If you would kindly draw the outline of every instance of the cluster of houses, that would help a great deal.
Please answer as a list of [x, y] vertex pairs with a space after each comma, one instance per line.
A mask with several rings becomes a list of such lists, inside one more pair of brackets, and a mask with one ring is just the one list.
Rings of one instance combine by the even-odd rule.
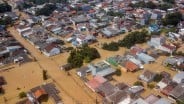
[[61, 46], [63, 41], [62, 41], [56, 37], [53, 36], [44, 28], [38, 25], [39, 26], [32, 26], [33, 21], [33, 17], [32, 19], [28, 18], [30, 19], [27, 19], [23, 21], [22, 21], [16, 26], [15, 27], [19, 34], [25, 39], [33, 45], [45, 55], [49, 57], [49, 56], [53, 56], [58, 54], [61, 53]]
[[38, 87], [33, 88], [28, 92], [27, 92], [26, 96], [27, 94], [27, 98], [23, 100], [16, 103], [17, 104], [40, 104], [46, 99], [52, 98], [50, 99], [52, 99], [54, 104], [62, 104], [62, 100], [59, 95], [60, 92], [58, 91], [53, 83], [48, 83], [40, 86], [36, 86]]
[[14, 38], [11, 34], [2, 27], [0, 31], [0, 64], [3, 65], [7, 64], [12, 63], [22, 62], [28, 60], [27, 54], [27, 50]]
[[[32, 24], [36, 24], [43, 28], [42, 32], [43, 31], [47, 31], [52, 34], [58, 37], [63, 37], [65, 41], [72, 43], [72, 46], [77, 47], [83, 44], [90, 44], [97, 41], [99, 37], [104, 37], [108, 38], [122, 34], [122, 33], [130, 31], [147, 25], [150, 33], [155, 32], [159, 32], [161, 27], [159, 23], [162, 18], [164, 18], [167, 13], [172, 10], [164, 11], [165, 10], [156, 9], [140, 8], [134, 9], [128, 5], [131, 3], [136, 3], [137, 1], [132, 0], [104, 1], [102, 2], [98, 0], [89, 1], [88, 4], [85, 3], [80, 0], [75, 1], [69, 1], [69, 4], [63, 4], [57, 3], [56, 5], [57, 9], [52, 12], [49, 16], [35, 16], [36, 9], [43, 8], [45, 4], [41, 5], [38, 5], [22, 10], [30, 16], [30, 18], [26, 20], [29, 25], [19, 26], [17, 27], [17, 31], [23, 36], [27, 37], [36, 34], [32, 28]], [[164, 50], [168, 52], [175, 50], [176, 49], [172, 46], [163, 42], [163, 41], [159, 44], [155, 44], [152, 40], [148, 43], [153, 47]], [[52, 54], [52, 50], [50, 54], [47, 50], [43, 49], [44, 53], [50, 56], [60, 53], [58, 50]], [[169, 33], [170, 40], [171, 39], [179, 38], [179, 36], [175, 34]], [[181, 28], [179, 33], [183, 33], [182, 26], [182, 22], [177, 26]], [[56, 51], [57, 45], [51, 45]], [[23, 2], [27, 1], [19, 1], [19, 3]], [[177, 4], [181, 4], [178, 0]], [[122, 16], [116, 15], [118, 14], [122, 14]], [[47, 34], [47, 32], [43, 32], [43, 34]], [[156, 0], [153, 3], [158, 3]], [[149, 21], [153, 21], [150, 24]], [[13, 3], [16, 4], [18, 1]], [[43, 47], [38, 47], [41, 48]]]

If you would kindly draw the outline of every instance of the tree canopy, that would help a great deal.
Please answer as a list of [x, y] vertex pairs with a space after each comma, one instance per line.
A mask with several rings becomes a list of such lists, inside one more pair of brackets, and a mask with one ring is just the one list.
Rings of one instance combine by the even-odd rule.
[[102, 47], [104, 50], [114, 51], [118, 51], [119, 50], [119, 46], [118, 43], [114, 42], [112, 42], [108, 44], [106, 43], [104, 43]]
[[57, 9], [56, 5], [54, 4], [46, 4], [44, 7], [36, 11], [36, 15], [43, 15], [48, 16], [56, 9]]
[[175, 2], [175, 0], [163, 0], [163, 2], [174, 4]]
[[10, 12], [12, 9], [12, 8], [9, 4], [5, 2], [6, 3], [1, 3], [0, 6], [0, 13]]
[[100, 54], [99, 53], [96, 49], [97, 48], [91, 48], [87, 45], [83, 45], [82, 47], [77, 49], [73, 49], [70, 53], [70, 56], [69, 56], [67, 61], [72, 65], [72, 67], [76, 68], [77, 67], [81, 67], [83, 64], [83, 62], [87, 62], [86, 63], [90, 62], [95, 59], [98, 58], [100, 58]]
[[12, 18], [10, 17], [2, 17], [4, 18], [0, 18], [0, 25], [4, 25], [7, 26], [7, 25], [12, 24]]
[[[150, 1], [148, 2], [140, 1], [134, 4], [130, 4], [131, 7], [136, 8], [145, 8], [156, 9], [157, 8], [162, 10], [166, 10], [173, 7], [173, 4], [172, 6], [173, 3], [167, 3], [159, 4], [159, 5], [154, 3]], [[166, 0], [166, 1], [167, 1], [168, 0]]]
[[138, 44], [146, 42], [148, 39], [149, 38], [148, 31], [144, 30], [140, 31], [142, 32], [137, 31], [129, 33], [128, 35], [123, 38], [125, 39], [123, 39], [118, 42], [119, 44], [119, 46], [124, 47], [130, 48], [132, 46], [136, 44]]
[[176, 13], [171, 13], [166, 15], [166, 16], [162, 21], [163, 25], [172, 25], [176, 26], [182, 19], [182, 14], [179, 12], [174, 12]]

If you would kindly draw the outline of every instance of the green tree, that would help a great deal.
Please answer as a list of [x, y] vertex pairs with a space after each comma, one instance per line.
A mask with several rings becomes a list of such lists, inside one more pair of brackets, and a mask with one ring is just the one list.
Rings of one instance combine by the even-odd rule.
[[118, 42], [119, 46], [124, 47], [130, 48], [132, 46], [136, 44], [140, 44], [146, 42], [149, 38], [151, 36], [149, 36], [147, 31], [146, 30], [142, 30], [141, 32], [138, 31], [132, 32], [125, 36], [124, 39], [123, 39], [119, 41]]
[[179, 104], [184, 104], [184, 101], [176, 100], [176, 103]]
[[13, 23], [12, 18], [8, 16], [9, 17], [6, 17], [0, 18], [0, 25], [6, 25], [4, 26], [11, 25]]
[[0, 6], [0, 13], [10, 12], [12, 9], [12, 8], [6, 1], [5, 3], [1, 3]]
[[122, 73], [120, 69], [116, 69], [116, 74], [117, 76], [121, 76]]
[[43, 76], [43, 80], [47, 80], [48, 78], [47, 71], [45, 70], [42, 71]]
[[173, 7], [172, 4], [164, 3], [165, 4], [160, 4], [158, 7], [159, 9], [167, 11], [166, 10]]
[[46, 4], [43, 8], [39, 9], [36, 11], [36, 15], [43, 15], [48, 16], [57, 8], [55, 4]]
[[118, 51], [119, 50], [119, 46], [118, 43], [114, 42], [112, 42], [108, 44], [106, 43], [104, 43], [102, 47], [104, 50], [114, 51]]
[[152, 83], [148, 83], [150, 84], [147, 84], [147, 87], [150, 89], [152, 89], [156, 86]]
[[100, 58], [100, 54], [99, 53], [95, 48], [91, 48], [87, 45], [83, 45], [82, 47], [77, 49], [73, 49], [70, 53], [70, 55], [67, 60], [69, 64], [70, 63], [72, 66], [72, 67], [76, 68], [77, 67], [81, 67], [83, 64], [83, 62], [87, 62], [87, 63], [92, 61], [93, 60], [97, 58]]
[[175, 0], [163, 0], [163, 2], [170, 3], [170, 4], [174, 4], [175, 2]]
[[20, 92], [19, 94], [19, 98], [23, 98], [27, 96], [25, 92]]
[[182, 14], [179, 12], [174, 12], [176, 13], [171, 13], [166, 15], [166, 16], [162, 21], [163, 25], [172, 25], [176, 26], [182, 19]]
[[144, 86], [142, 82], [140, 81], [136, 81], [136, 83], [135, 81], [133, 85], [136, 86]]
[[157, 82], [161, 81], [163, 77], [161, 74], [156, 74], [155, 78], [154, 76], [154, 81]]

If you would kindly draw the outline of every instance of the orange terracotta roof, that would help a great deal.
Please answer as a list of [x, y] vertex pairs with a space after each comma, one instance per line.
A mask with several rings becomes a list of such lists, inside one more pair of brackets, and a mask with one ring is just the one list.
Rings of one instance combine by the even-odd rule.
[[38, 89], [40, 90], [36, 90], [34, 93], [34, 94], [37, 99], [43, 95], [47, 94], [44, 89]]
[[138, 66], [132, 62], [131, 61], [127, 61], [125, 64], [125, 67], [130, 71], [134, 71], [139, 68], [138, 67]]

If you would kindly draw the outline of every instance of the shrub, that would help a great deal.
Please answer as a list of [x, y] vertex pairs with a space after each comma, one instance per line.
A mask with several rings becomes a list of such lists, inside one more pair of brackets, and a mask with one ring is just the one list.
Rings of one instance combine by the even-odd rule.
[[47, 80], [48, 79], [47, 72], [48, 71], [44, 70], [42, 72], [43, 76], [43, 80]]
[[135, 81], [133, 85], [136, 86], [144, 86], [142, 82], [140, 81], [136, 81], [136, 83]]
[[20, 92], [19, 94], [19, 98], [23, 98], [27, 96], [25, 92]]
[[116, 71], [116, 75], [118, 76], [122, 76], [120, 75], [122, 74], [120, 69], [117, 69]]
[[156, 74], [155, 78], [154, 76], [154, 81], [157, 82], [161, 81], [163, 77], [161, 74]]
[[100, 58], [100, 55], [96, 48], [90, 48], [89, 46], [85, 45], [83, 46], [78, 49], [73, 49], [70, 53], [70, 55], [67, 60], [68, 62], [69, 63], [70, 63], [73, 68], [80, 67], [83, 65], [83, 62], [87, 62], [86, 63], [90, 62], [95, 59], [98, 58]]
[[119, 50], [119, 46], [118, 43], [114, 42], [112, 42], [108, 44], [106, 43], [104, 43], [102, 47], [104, 50], [113, 51], [118, 51]]
[[150, 84], [147, 84], [147, 87], [150, 89], [152, 89], [156, 86], [152, 83], [148, 83]]

